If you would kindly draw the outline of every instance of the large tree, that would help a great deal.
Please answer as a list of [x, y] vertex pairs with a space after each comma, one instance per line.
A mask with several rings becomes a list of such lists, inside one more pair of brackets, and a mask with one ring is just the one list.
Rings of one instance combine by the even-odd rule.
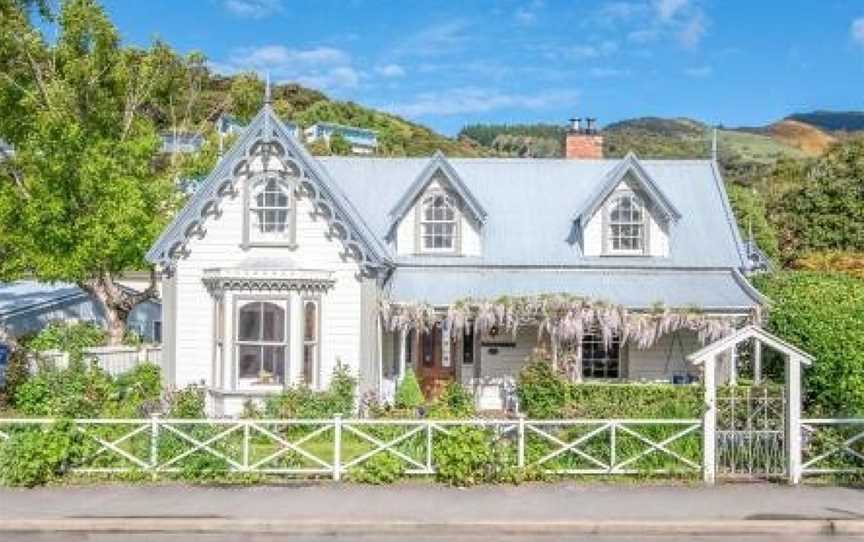
[[170, 215], [174, 191], [170, 176], [156, 166], [160, 143], [153, 118], [157, 100], [175, 91], [177, 56], [159, 42], [147, 49], [125, 48], [103, 9], [92, 0], [62, 0], [57, 15], [41, 20], [41, 27], [56, 25], [56, 36], [48, 40], [29, 17], [36, 17], [41, 1], [0, 0], [0, 137], [13, 145], [14, 153], [0, 160], [0, 278], [7, 280], [30, 275], [46, 281], [74, 281], [104, 306], [110, 339], [114, 345], [122, 340], [129, 311], [138, 303], [156, 295], [156, 280], [151, 268], [151, 286], [139, 293], [122, 287], [117, 280], [125, 271], [148, 269], [143, 255]]

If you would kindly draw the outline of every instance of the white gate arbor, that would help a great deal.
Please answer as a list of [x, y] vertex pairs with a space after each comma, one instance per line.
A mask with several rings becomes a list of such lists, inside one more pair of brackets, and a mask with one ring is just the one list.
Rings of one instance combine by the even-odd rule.
[[693, 364], [703, 366], [703, 377], [705, 408], [703, 423], [703, 475], [705, 483], [714, 483], [716, 476], [717, 406], [717, 381], [718, 357], [728, 354], [730, 358], [728, 381], [733, 386], [736, 381], [735, 349], [740, 344], [748, 343], [753, 345], [753, 359], [754, 381], [758, 383], [762, 381], [761, 352], [762, 345], [766, 345], [782, 354], [785, 359], [785, 404], [784, 437], [787, 480], [793, 484], [799, 483], [801, 476], [801, 365], [811, 365], [813, 359], [811, 355], [754, 325], [750, 325], [691, 354], [686, 358]]

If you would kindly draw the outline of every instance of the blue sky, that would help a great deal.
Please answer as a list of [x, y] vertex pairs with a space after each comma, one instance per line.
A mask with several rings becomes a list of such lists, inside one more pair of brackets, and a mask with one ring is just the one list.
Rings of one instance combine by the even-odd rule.
[[637, 116], [687, 116], [732, 126], [763, 124], [796, 111], [819, 109], [864, 109], [864, 0], [504, 0], [498, 1], [246, 0], [107, 0], [106, 5], [127, 43], [145, 44], [158, 36], [182, 51], [204, 51], [215, 70], [226, 73], [249, 70], [268, 71], [274, 81], [298, 81], [334, 96], [404, 115], [450, 135], [469, 122], [563, 122], [573, 114], [597, 116], [602, 124]]

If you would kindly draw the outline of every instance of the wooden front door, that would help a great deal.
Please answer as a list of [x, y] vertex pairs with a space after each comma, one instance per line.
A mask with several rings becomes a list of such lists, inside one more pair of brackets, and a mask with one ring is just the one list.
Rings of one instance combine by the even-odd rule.
[[453, 345], [449, 340], [447, 346], [449, 352], [445, 353], [442, 338], [442, 327], [440, 323], [434, 326], [432, 330], [425, 333], [419, 334], [417, 347], [418, 357], [416, 365], [417, 377], [425, 397], [430, 400], [436, 398], [455, 377], [455, 359]]

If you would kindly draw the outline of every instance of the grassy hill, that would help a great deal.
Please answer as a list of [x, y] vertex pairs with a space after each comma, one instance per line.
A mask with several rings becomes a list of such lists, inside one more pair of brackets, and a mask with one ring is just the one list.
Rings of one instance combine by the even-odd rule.
[[[487, 148], [470, 141], [448, 138], [424, 126], [407, 120], [395, 115], [371, 109], [355, 103], [332, 100], [321, 92], [294, 83], [277, 85], [272, 88], [273, 107], [281, 117], [295, 122], [304, 128], [321, 121], [332, 122], [376, 130], [378, 134], [380, 156], [429, 156], [439, 149], [449, 156], [461, 156], [470, 157], [491, 154]], [[222, 113], [230, 114], [245, 122], [259, 110], [263, 102], [264, 86], [260, 80], [247, 74], [228, 77], [208, 72], [202, 75], [200, 92], [189, 108], [191, 114], [185, 125], [186, 129], [198, 130], [206, 135], [213, 130], [213, 121]], [[171, 117], [167, 111], [152, 111], [153, 115], [161, 129], [169, 129]], [[327, 153], [326, 147], [317, 146], [311, 150], [316, 153]]]

